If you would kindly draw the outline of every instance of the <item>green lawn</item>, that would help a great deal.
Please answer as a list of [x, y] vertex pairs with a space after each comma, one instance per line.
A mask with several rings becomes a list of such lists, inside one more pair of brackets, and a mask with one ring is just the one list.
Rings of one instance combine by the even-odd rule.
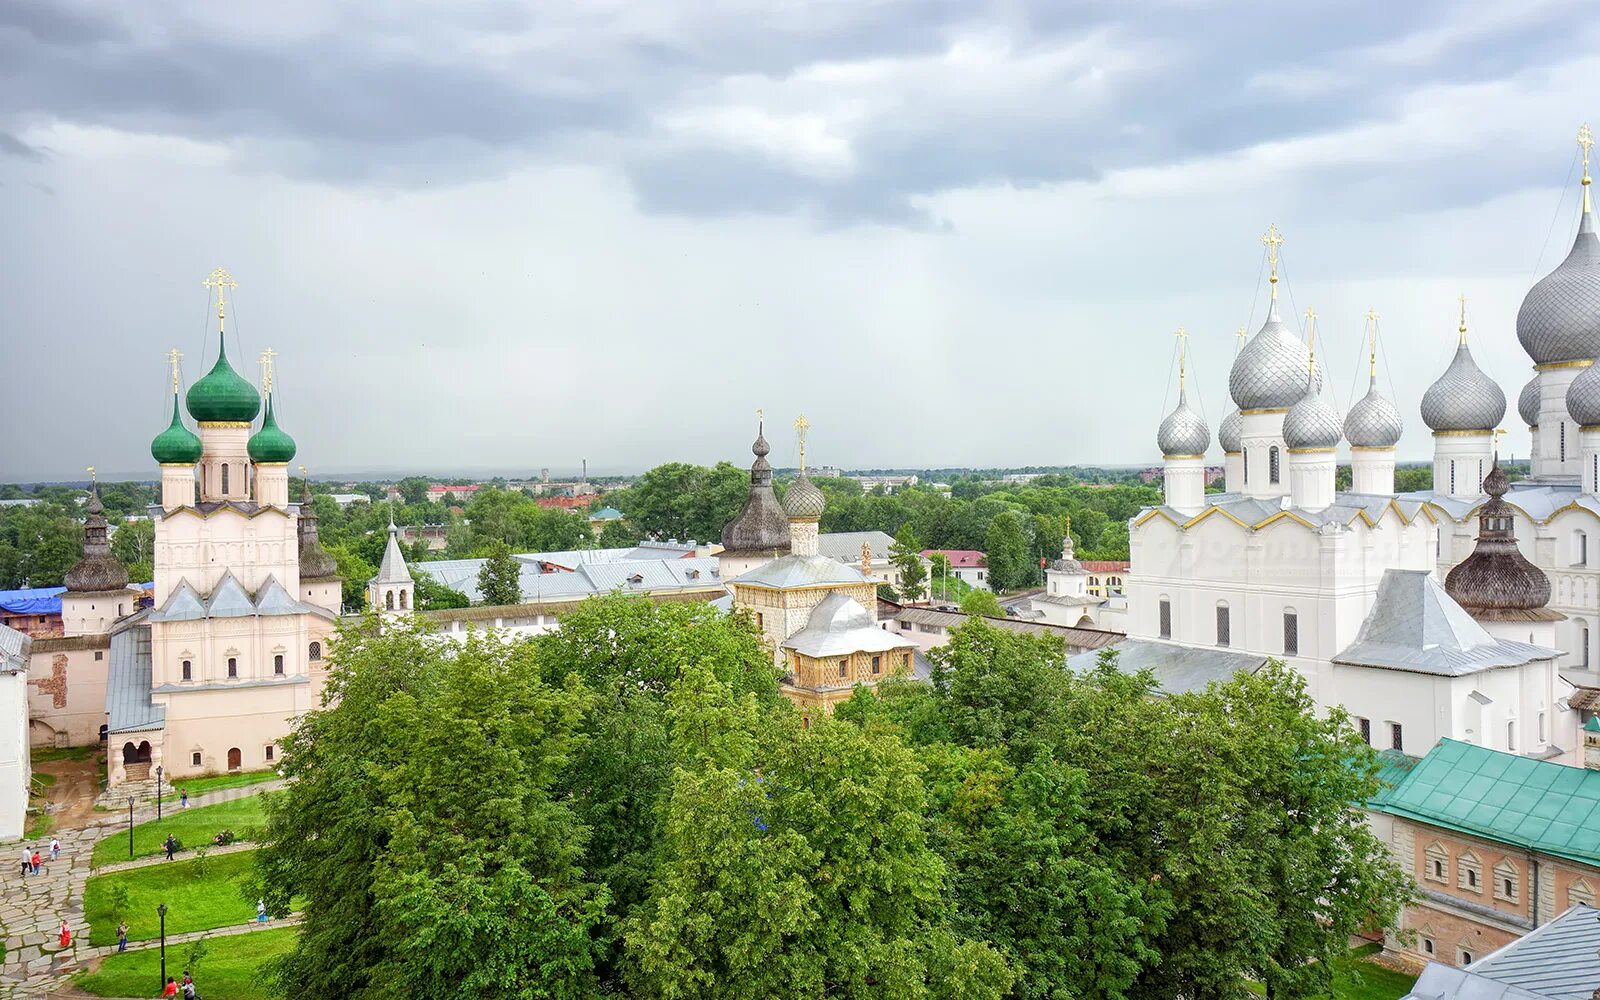
[[186, 791], [191, 797], [210, 791], [246, 786], [277, 779], [278, 775], [275, 770], [268, 769], [259, 771], [235, 772], [180, 780], [170, 783], [171, 791], [163, 794], [163, 801], [176, 801], [181, 793]]
[[169, 935], [245, 923], [255, 917], [255, 897], [247, 898], [241, 888], [253, 870], [253, 852], [245, 851], [208, 859], [205, 877], [196, 875], [194, 859], [167, 863], [90, 877], [85, 892], [85, 912], [90, 925], [90, 944], [114, 945], [117, 920], [110, 911], [111, 887], [122, 884], [128, 891], [128, 905], [121, 918], [128, 923], [130, 940], [144, 940], [159, 936], [158, 904], [167, 904], [166, 931]]
[[[1409, 992], [1416, 978], [1369, 960], [1383, 949], [1380, 944], [1372, 943], [1352, 950], [1343, 957], [1333, 960], [1333, 991], [1331, 1000], [1397, 1000]], [[1251, 994], [1264, 995], [1264, 987], [1258, 983], [1248, 983]]]
[[[187, 850], [199, 845], [210, 844], [212, 837], [224, 829], [231, 829], [243, 839], [250, 839], [250, 832], [264, 824], [264, 810], [261, 794], [202, 807], [168, 809], [161, 820], [151, 820], [134, 826], [134, 857], [161, 855], [163, 839], [170, 833], [178, 837], [186, 849], [179, 857], [187, 857]], [[92, 862], [95, 867], [129, 860], [127, 831], [125, 825], [122, 830], [99, 841], [94, 847]]]
[[[207, 1000], [271, 1000], [272, 995], [260, 970], [266, 962], [286, 953], [294, 944], [296, 928], [283, 928], [241, 935], [208, 939], [207, 955], [193, 972], [199, 992]], [[155, 996], [159, 972], [159, 953], [155, 948], [109, 956], [93, 973], [79, 973], [73, 983], [85, 992], [98, 996], [124, 997]], [[168, 974], [181, 979], [187, 944], [169, 947]]]

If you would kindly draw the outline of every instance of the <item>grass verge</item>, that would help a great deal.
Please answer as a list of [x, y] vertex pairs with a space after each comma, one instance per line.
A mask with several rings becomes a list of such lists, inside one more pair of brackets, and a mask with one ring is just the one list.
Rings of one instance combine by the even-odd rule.
[[88, 746], [68, 747], [48, 747], [36, 748], [31, 751], [31, 760], [33, 765], [49, 762], [66, 760], [79, 761], [89, 760], [100, 753], [101, 747], [97, 744]]
[[276, 780], [279, 776], [275, 770], [268, 769], [259, 771], [225, 773], [175, 781], [170, 783], [172, 791], [163, 795], [163, 801], [176, 801], [182, 792], [186, 792], [192, 797], [210, 791], [247, 786], [267, 781]]
[[[192, 970], [200, 994], [208, 1000], [271, 1000], [272, 996], [263, 973], [265, 964], [288, 952], [294, 946], [296, 928], [282, 928], [232, 936], [209, 939], [206, 957]], [[73, 981], [78, 988], [91, 995], [113, 997], [155, 996], [159, 972], [159, 953], [154, 948], [107, 957], [96, 971], [78, 974]], [[187, 946], [181, 945], [169, 950], [168, 974], [181, 978]]]
[[90, 944], [114, 945], [117, 918], [112, 909], [114, 890], [118, 885], [127, 889], [127, 904], [120, 917], [129, 925], [129, 940], [155, 939], [161, 930], [157, 907], [164, 903], [168, 908], [165, 924], [167, 936], [247, 923], [255, 917], [255, 899], [246, 897], [244, 887], [253, 870], [253, 852], [246, 851], [207, 859], [205, 875], [199, 875], [194, 859], [92, 876], [84, 893], [85, 914], [90, 926]]
[[[162, 853], [162, 844], [169, 833], [177, 837], [186, 849], [180, 857], [187, 855], [187, 849], [210, 843], [213, 836], [225, 829], [231, 829], [242, 839], [252, 839], [253, 831], [264, 824], [265, 814], [261, 794], [207, 806], [168, 810], [162, 819], [136, 824], [134, 828], [134, 857], [156, 856]], [[92, 864], [97, 867], [129, 860], [127, 832], [125, 828], [97, 842], [92, 853]]]

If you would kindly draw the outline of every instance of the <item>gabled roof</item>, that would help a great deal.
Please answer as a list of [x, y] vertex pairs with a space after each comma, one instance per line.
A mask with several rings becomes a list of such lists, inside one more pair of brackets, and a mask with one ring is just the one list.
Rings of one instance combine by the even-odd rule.
[[0, 611], [15, 614], [40, 615], [61, 614], [62, 608], [61, 596], [67, 589], [63, 586], [54, 587], [0, 590]]
[[1354, 642], [1332, 658], [1335, 664], [1383, 668], [1444, 676], [1462, 676], [1497, 667], [1513, 666], [1560, 656], [1559, 651], [1527, 643], [1493, 637], [1446, 593], [1426, 570], [1385, 570], [1372, 606]]
[[1223, 516], [1243, 527], [1256, 530], [1285, 519], [1291, 520], [1308, 528], [1316, 528], [1328, 525], [1350, 526], [1360, 520], [1370, 527], [1378, 524], [1386, 513], [1392, 510], [1407, 524], [1418, 516], [1431, 517], [1423, 500], [1407, 496], [1396, 497], [1339, 492], [1328, 507], [1314, 511], [1293, 506], [1284, 498], [1260, 498], [1234, 494], [1214, 494], [1205, 496], [1206, 506], [1197, 514], [1162, 505], [1146, 508], [1135, 517], [1136, 526], [1160, 515], [1184, 531], [1216, 515]]
[[841, 585], [868, 583], [872, 582], [853, 566], [822, 555], [800, 556], [791, 554], [771, 561], [755, 568], [736, 578], [735, 583], [769, 589], [784, 589], [834, 584]]
[[379, 571], [373, 581], [380, 584], [397, 583], [411, 583], [413, 579], [407, 567], [404, 557], [399, 548], [397, 538], [397, 528], [391, 520], [388, 530], [389, 534]]
[[945, 555], [953, 568], [975, 568], [986, 567], [986, 555], [983, 551], [973, 550], [947, 549], [930, 549], [922, 551], [921, 555], [925, 558], [930, 558], [935, 554]]
[[858, 652], [878, 653], [913, 645], [910, 641], [879, 627], [873, 614], [852, 598], [838, 593], [831, 593], [812, 610], [805, 627], [783, 642], [781, 647], [814, 657], [840, 656]]
[[[1191, 647], [1153, 640], [1129, 638], [1109, 645], [1117, 654], [1118, 671], [1130, 674], [1149, 669], [1154, 675], [1159, 693], [1168, 695], [1200, 690], [1214, 682], [1226, 682], [1240, 672], [1253, 674], [1264, 666], [1269, 657], [1264, 654], [1247, 653], [1222, 649]], [[1096, 666], [1101, 651], [1097, 649], [1076, 654], [1067, 658], [1067, 667], [1075, 673], [1085, 673]]]
[[13, 673], [27, 670], [32, 642], [30, 635], [0, 624], [0, 672]]
[[1404, 1000], [1591, 1000], [1600, 990], [1600, 909], [1578, 904], [1529, 933], [1460, 970], [1431, 961]]
[[1600, 864], [1600, 771], [1543, 761], [1443, 738], [1397, 785], [1371, 803], [1372, 808], [1417, 821], [1589, 864]]
[[150, 695], [152, 684], [152, 660], [149, 626], [140, 624], [113, 634], [110, 641], [110, 655], [107, 674], [106, 703], [109, 733], [151, 730], [165, 726], [165, 706], [153, 704]]
[[297, 601], [274, 577], [269, 576], [253, 597], [230, 572], [226, 572], [209, 598], [204, 598], [184, 579], [175, 587], [162, 607], [151, 612], [147, 620], [153, 622], [196, 621], [211, 618], [313, 614], [333, 620], [338, 616], [327, 609]]
[[245, 589], [230, 570], [225, 572], [222, 578], [206, 602], [206, 617], [244, 617], [253, 615], [257, 612], [254, 603]]
[[853, 532], [833, 532], [818, 534], [818, 554], [844, 562], [859, 564], [862, 542], [868, 543], [873, 561], [882, 560], [889, 558], [889, 548], [894, 544], [894, 538], [883, 531], [857, 531]]
[[205, 602], [186, 579], [182, 579], [169, 595], [162, 607], [153, 611], [148, 618], [153, 622], [164, 622], [201, 620], [207, 616]]

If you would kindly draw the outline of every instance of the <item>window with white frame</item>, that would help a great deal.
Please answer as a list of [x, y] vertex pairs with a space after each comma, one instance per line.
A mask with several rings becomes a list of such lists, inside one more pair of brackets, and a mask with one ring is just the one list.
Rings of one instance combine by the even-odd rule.
[[1507, 720], [1506, 727], [1506, 748], [1508, 752], [1515, 752], [1517, 748], [1516, 720]]
[[1578, 905], [1594, 906], [1595, 902], [1595, 892], [1587, 880], [1580, 878], [1571, 883], [1567, 889], [1567, 907]]
[[1371, 730], [1371, 720], [1364, 717], [1357, 717], [1356, 720], [1360, 734], [1364, 743], [1370, 746], [1372, 737]]
[[1403, 743], [1403, 727], [1401, 723], [1397, 722], [1390, 722], [1391, 749], [1403, 752], [1404, 748]]
[[1164, 596], [1159, 599], [1158, 606], [1158, 617], [1159, 637], [1163, 639], [1172, 639], [1172, 611], [1170, 599]]
[[1474, 955], [1470, 948], [1472, 947], [1470, 942], [1464, 941], [1458, 943], [1458, 962], [1460, 966], [1466, 966], [1471, 964], [1474, 960]]
[[1299, 651], [1298, 616], [1296, 611], [1290, 609], [1283, 612], [1283, 652], [1287, 655], [1298, 655]]
[[1220, 647], [1228, 647], [1231, 643], [1231, 632], [1230, 609], [1226, 602], [1218, 602], [1216, 609], [1216, 645]]
[[1541, 710], [1537, 716], [1537, 736], [1540, 744], [1544, 744], [1548, 740], [1547, 729], [1547, 715], [1545, 711]]
[[1424, 877], [1428, 880], [1446, 884], [1449, 861], [1448, 853], [1442, 845], [1436, 842], [1431, 844], [1425, 849], [1424, 866]]
[[1519, 901], [1520, 873], [1514, 864], [1508, 859], [1503, 859], [1493, 870], [1494, 879], [1493, 890], [1494, 899], [1515, 903]]
[[1421, 938], [1421, 944], [1424, 954], [1432, 957], [1435, 953], [1435, 943], [1433, 938]]
[[1482, 876], [1481, 863], [1475, 853], [1469, 850], [1460, 855], [1457, 860], [1457, 887], [1463, 889], [1474, 892], [1481, 892], [1482, 884]]
[[1581, 530], [1576, 530], [1573, 537], [1573, 566], [1586, 566], [1588, 561], [1587, 533]]

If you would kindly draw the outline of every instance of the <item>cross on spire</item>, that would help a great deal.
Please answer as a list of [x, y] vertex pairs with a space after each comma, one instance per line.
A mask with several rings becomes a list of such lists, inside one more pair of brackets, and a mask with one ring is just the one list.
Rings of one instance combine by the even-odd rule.
[[180, 361], [184, 355], [175, 347], [168, 352], [167, 356], [171, 369], [171, 380], [174, 396], [180, 391]]
[[1591, 149], [1594, 144], [1593, 133], [1588, 123], [1583, 123], [1580, 127], [1577, 134], [1577, 141], [1582, 150], [1583, 168], [1582, 184], [1583, 188], [1583, 210], [1586, 214], [1591, 210], [1589, 188], [1591, 181], [1589, 174], [1589, 162]]
[[1184, 389], [1186, 372], [1186, 342], [1189, 335], [1187, 329], [1181, 326], [1176, 330], [1174, 335], [1177, 339], [1179, 352], [1179, 370], [1180, 392]]
[[1276, 285], [1278, 281], [1277, 271], [1279, 260], [1279, 253], [1278, 249], [1285, 241], [1275, 224], [1271, 223], [1268, 230], [1259, 240], [1266, 246], [1270, 271], [1269, 276], [1272, 298], [1276, 300]]
[[1467, 327], [1465, 315], [1465, 307], [1466, 299], [1464, 292], [1457, 295], [1460, 310], [1459, 315], [1458, 335], [1459, 333], [1459, 344], [1464, 345], [1466, 342]]
[[274, 373], [274, 359], [278, 353], [269, 347], [261, 352], [258, 361], [262, 368], [262, 390], [264, 394], [270, 394], [273, 385]]
[[1316, 315], [1313, 308], [1308, 306], [1305, 312], [1307, 324], [1308, 372], [1315, 374], [1315, 325]]
[[1376, 371], [1377, 325], [1379, 317], [1373, 308], [1369, 307], [1365, 316], [1369, 331], [1369, 376], [1375, 379]]
[[97, 469], [92, 465], [86, 467], [86, 470], [91, 478], [91, 483], [97, 487]]
[[798, 449], [799, 471], [802, 476], [805, 472], [805, 454], [806, 432], [810, 425], [806, 417], [802, 414], [797, 417], [793, 425], [797, 433], [798, 443]]
[[207, 278], [203, 283], [205, 287], [217, 289], [219, 330], [222, 331], [225, 315], [225, 297], [227, 289], [236, 288], [237, 283], [225, 268], [217, 267]]

